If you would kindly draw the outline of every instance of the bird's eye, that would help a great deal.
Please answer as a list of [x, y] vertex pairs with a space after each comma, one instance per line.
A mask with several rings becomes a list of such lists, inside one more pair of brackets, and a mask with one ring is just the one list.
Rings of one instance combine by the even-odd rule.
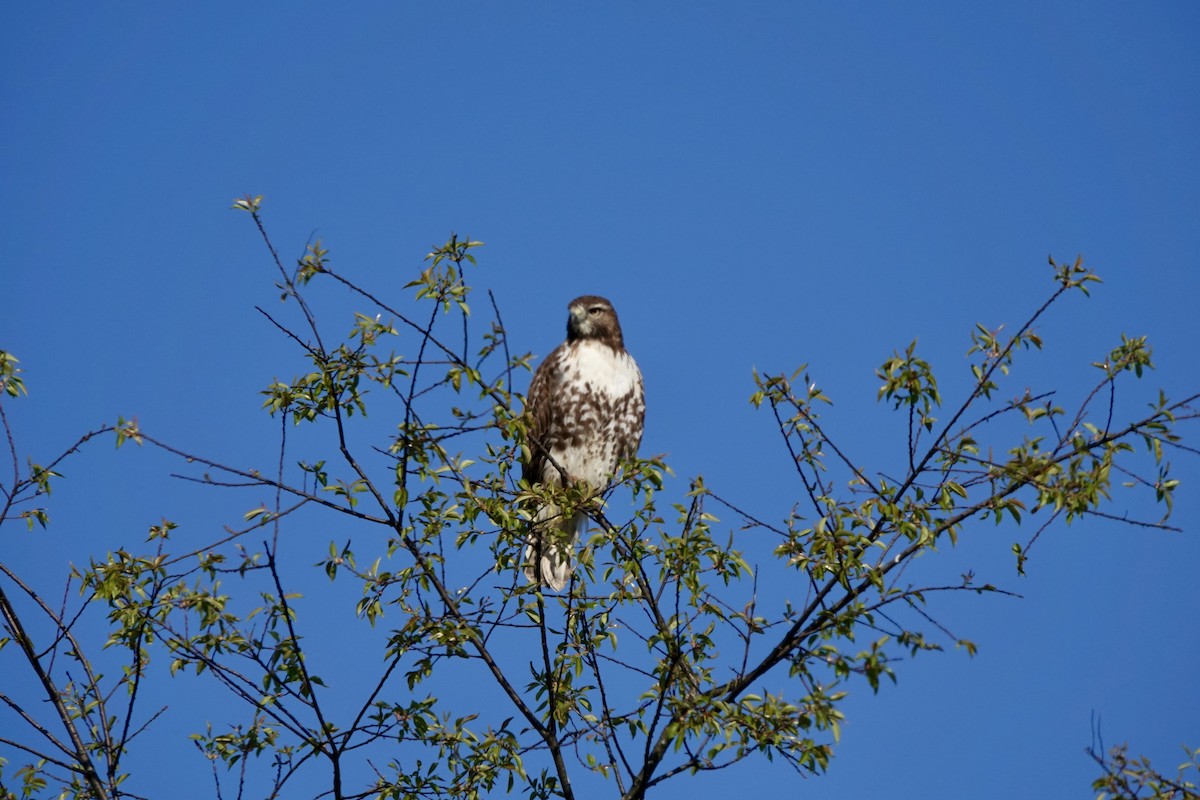
[[589, 309], [589, 313], [592, 315], [597, 315], [603, 312], [602, 307], [594, 306]]

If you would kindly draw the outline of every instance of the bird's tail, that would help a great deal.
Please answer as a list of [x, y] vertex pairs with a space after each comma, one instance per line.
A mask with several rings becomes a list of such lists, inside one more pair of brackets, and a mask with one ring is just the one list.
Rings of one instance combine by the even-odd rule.
[[561, 591], [566, 585], [573, 571], [573, 556], [576, 543], [587, 526], [588, 516], [580, 510], [569, 518], [564, 518], [561, 511], [556, 505], [546, 503], [532, 522], [524, 553], [524, 573], [528, 583], [538, 583], [548, 586], [555, 591]]

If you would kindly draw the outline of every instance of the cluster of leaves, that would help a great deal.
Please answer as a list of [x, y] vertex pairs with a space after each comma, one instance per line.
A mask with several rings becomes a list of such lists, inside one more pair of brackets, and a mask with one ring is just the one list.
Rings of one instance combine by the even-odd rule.
[[[1002, 379], [1022, 351], [1041, 347], [1033, 325], [1060, 297], [1098, 280], [1081, 262], [1053, 265], [1056, 290], [1011, 337], [980, 327], [972, 337], [972, 391], [946, 410], [933, 370], [912, 345], [881, 364], [879, 397], [906, 418], [906, 470], [894, 476], [874, 471], [838, 446], [822, 425], [819, 407], [830, 400], [803, 372], [757, 375], [753, 405], [769, 409], [795, 465], [800, 500], [782, 522], [760, 521], [696, 479], [674, 503], [668, 467], [657, 457], [624, 463], [608, 504], [581, 488], [528, 485], [515, 467], [530, 438], [514, 383], [532, 356], [512, 353], [496, 300], [477, 304], [465, 275], [482, 243], [454, 236], [430, 252], [404, 303], [390, 304], [337, 272], [322, 242], [311, 243], [292, 269], [285, 267], [265, 233], [259, 197], [236, 201], [261, 232], [279, 274], [277, 286], [296, 323], [259, 309], [305, 360], [300, 374], [268, 384], [262, 406], [281, 423], [275, 469], [242, 469], [173, 444], [126, 419], [81, 439], [112, 431], [119, 442], [160, 449], [191, 465], [188, 481], [269, 495], [218, 537], [186, 544], [170, 519], [151, 525], [149, 552], [114, 551], [73, 574], [82, 603], [106, 610], [109, 651], [125, 654], [119, 677], [93, 676], [85, 649], [70, 637], [75, 612], [43, 606], [55, 641], [39, 649], [21, 630], [16, 608], [1, 596], [7, 628], [42, 681], [69, 743], [7, 696], [39, 743], [2, 742], [34, 758], [16, 773], [27, 795], [52, 782], [64, 796], [111, 798], [127, 795], [121, 761], [130, 743], [156, 717], [134, 707], [159, 655], [167, 673], [205, 677], [240, 703], [245, 721], [195, 732], [194, 746], [211, 763], [216, 792], [279, 797], [323, 774], [320, 793], [339, 798], [481, 797], [502, 790], [535, 798], [572, 797], [608, 786], [623, 798], [638, 798], [674, 776], [716, 770], [760, 753], [809, 775], [826, 769], [843, 720], [843, 701], [855, 680], [877, 690], [899, 656], [940, 648], [943, 640], [974, 650], [937, 623], [926, 601], [936, 592], [1001, 592], [992, 585], [913, 583], [904, 568], [917, 556], [958, 538], [972, 520], [1047, 516], [1028, 543], [1014, 546], [1020, 569], [1033, 540], [1054, 520], [1105, 514], [1115, 472], [1154, 492], [1168, 514], [1175, 485], [1164, 454], [1178, 445], [1178, 423], [1196, 417], [1188, 402], [1161, 397], [1142, 418], [1114, 425], [1113, 386], [1152, 365], [1146, 341], [1126, 338], [1101, 362], [1099, 382], [1069, 415], [1047, 392], [999, 400]], [[527, 523], [547, 501], [594, 521], [567, 591], [551, 595], [519, 579]], [[9, 510], [48, 492], [57, 462], [30, 466], [5, 487], [4, 517], [46, 523], [45, 509]], [[331, 336], [308, 291], [323, 281], [335, 282], [363, 304], [344, 336]], [[352, 678], [317, 645], [328, 626], [357, 619], [363, 631]], [[1013, 443], [983, 442], [989, 423], [1003, 416], [1024, 422], [1030, 432]], [[13, 398], [22, 390], [13, 358], [0, 353], [0, 383]], [[294, 535], [330, 515], [340, 527], [334, 540]], [[87, 681], [70, 682], [54, 658], [60, 652], [86, 669]], [[745, 541], [773, 541], [769, 560], [751, 565]], [[721, 532], [713, 508], [727, 510], [750, 535]], [[482, 713], [468, 695], [472, 686], [492, 698]], [[5, 567], [4, 574], [36, 602], [37, 595]]]
[[1147, 758], [1130, 756], [1127, 744], [1118, 744], [1105, 751], [1103, 746], [1089, 748], [1087, 752], [1101, 770], [1101, 775], [1092, 783], [1092, 788], [1098, 792], [1096, 800], [1200, 800], [1200, 750], [1184, 749], [1186, 759], [1176, 767], [1174, 776], [1170, 777], [1158, 771]]

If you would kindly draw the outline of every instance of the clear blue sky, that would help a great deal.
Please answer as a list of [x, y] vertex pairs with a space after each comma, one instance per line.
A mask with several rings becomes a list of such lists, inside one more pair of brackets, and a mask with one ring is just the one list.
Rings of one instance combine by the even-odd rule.
[[[261, 192], [275, 244], [292, 257], [315, 230], [341, 270], [383, 293], [398, 294], [430, 246], [454, 231], [487, 241], [478, 281], [496, 291], [515, 347], [544, 355], [560, 340], [566, 300], [587, 292], [612, 298], [646, 377], [650, 411], [643, 452], [664, 453], [681, 479], [700, 473], [719, 492], [776, 519], [800, 496], [768, 416], [750, 409], [751, 368], [786, 371], [803, 362], [836, 403], [830, 417], [864, 463], [893, 464], [902, 446], [900, 421], [874, 406], [874, 367], [916, 336], [951, 391], [964, 385], [966, 336], [974, 322], [1018, 324], [1051, 288], [1045, 258], [1083, 255], [1105, 279], [1090, 301], [1070, 299], [1042, 329], [1050, 346], [1012, 382], [1078, 391], [1122, 332], [1150, 336], [1159, 369], [1128, 402], [1195, 391], [1200, 378], [1195, 321], [1200, 292], [1200, 10], [1194, 3], [944, 3], [368, 4], [20, 4], [0, 12], [7, 36], [0, 54], [0, 221], [0, 345], [21, 357], [31, 392], [13, 411], [21, 450], [43, 457], [86, 428], [130, 414], [164, 437], [247, 465], [269, 463], [274, 426], [257, 411], [261, 387], [301, 367], [252, 308], [276, 300], [271, 267], [247, 218], [227, 209], [233, 196]], [[1200, 473], [1195, 459], [1173, 458], [1183, 480], [1173, 535], [1091, 522], [1051, 529], [1038, 544], [1026, 578], [1014, 576], [1009, 545], [1026, 534], [986, 525], [969, 530], [962, 547], [925, 566], [952, 579], [969, 568], [1026, 599], [956, 598], [939, 608], [951, 629], [981, 646], [974, 660], [953, 651], [900, 665], [900, 683], [874, 696], [859, 686], [829, 775], [800, 784], [788, 769], [765, 763], [664, 786], [658, 797], [724, 796], [749, 790], [818, 799], [868, 795], [935, 798], [1090, 797], [1089, 715], [1103, 715], [1105, 733], [1173, 767], [1184, 741], [1200, 747], [1200, 591]], [[6, 534], [6, 559], [36, 576], [52, 596], [70, 560], [140, 541], [147, 525], [166, 515], [198, 530], [239, 519], [239, 503], [169, 481], [166, 462], [104, 444], [70, 464], [46, 535]], [[205, 766], [180, 737], [200, 724], [165, 721], [150, 757], [173, 767], [137, 776], [140, 791], [182, 797], [173, 781], [205, 781]], [[1116, 510], [1152, 514], [1132, 499]]]

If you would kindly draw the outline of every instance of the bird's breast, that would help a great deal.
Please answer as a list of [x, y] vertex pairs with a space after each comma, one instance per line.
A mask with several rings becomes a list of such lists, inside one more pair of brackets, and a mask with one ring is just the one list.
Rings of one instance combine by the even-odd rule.
[[634, 391], [640, 383], [640, 371], [631, 356], [625, 351], [617, 352], [607, 345], [591, 341], [577, 342], [573, 356], [569, 361], [567, 378], [587, 384], [591, 390], [605, 394], [612, 398], [622, 398]]

